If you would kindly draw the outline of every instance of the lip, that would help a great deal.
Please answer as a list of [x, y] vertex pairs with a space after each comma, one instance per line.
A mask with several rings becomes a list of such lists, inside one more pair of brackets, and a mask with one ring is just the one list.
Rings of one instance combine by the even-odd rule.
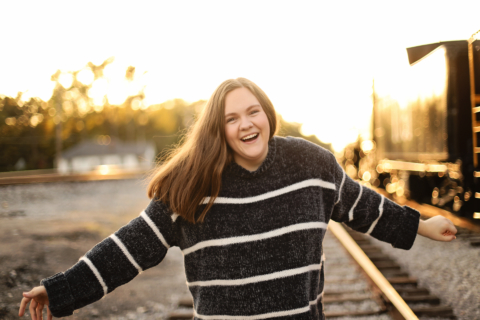
[[[240, 141], [246, 143], [250, 143], [254, 142], [259, 138], [260, 134], [259, 132], [254, 132], [247, 134], [240, 138]], [[253, 134], [257, 134], [257, 136], [254, 140], [250, 141], [243, 141], [244, 138]]]

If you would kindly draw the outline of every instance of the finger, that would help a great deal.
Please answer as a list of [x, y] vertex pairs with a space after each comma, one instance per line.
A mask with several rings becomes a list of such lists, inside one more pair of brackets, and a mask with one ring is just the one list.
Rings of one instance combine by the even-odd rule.
[[37, 318], [38, 320], [42, 320], [43, 318], [43, 311], [44, 305], [40, 303], [40, 305], [39, 303], [36, 309], [37, 314]]
[[31, 299], [29, 298], [23, 297], [21, 301], [19, 312], [19, 315], [20, 317], [24, 315], [26, 307], [28, 303]]
[[449, 230], [447, 230], [443, 233], [441, 234], [444, 236], [454, 236], [452, 237], [456, 238], [455, 235], [455, 233]]
[[457, 232], [457, 230], [456, 227], [452, 224], [454, 223], [450, 224], [449, 223], [448, 230], [448, 231], [452, 233], [454, 236]]
[[35, 295], [35, 289], [34, 287], [31, 291], [27, 292], [23, 292], [23, 296], [27, 298], [31, 298], [30, 299], [34, 297]]
[[47, 307], [47, 320], [52, 320], [53, 318], [53, 317], [50, 310], [48, 306]]
[[32, 300], [30, 304], [29, 309], [31, 317], [32, 320], [37, 320], [36, 314], [36, 310], [35, 310], [37, 306], [38, 303], [34, 300]]
[[453, 240], [457, 238], [456, 237], [455, 235], [447, 235], [441, 240], [448, 242]]
[[28, 292], [24, 292], [23, 295], [24, 297], [33, 298], [41, 294], [44, 289], [43, 285], [38, 287], [37, 287], [32, 288], [32, 290]]

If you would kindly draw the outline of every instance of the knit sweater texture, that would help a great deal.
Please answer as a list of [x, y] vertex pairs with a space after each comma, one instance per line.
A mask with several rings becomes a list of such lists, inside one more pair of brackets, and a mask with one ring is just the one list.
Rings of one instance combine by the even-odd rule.
[[[192, 224], [172, 212], [163, 202], [153, 200], [139, 216], [91, 249], [72, 268], [41, 281], [48, 293], [51, 313], [56, 317], [70, 316], [73, 311], [98, 300], [119, 286], [130, 281], [141, 272], [160, 263], [171, 246], [178, 246], [184, 255], [187, 284], [194, 299], [194, 319], [214, 320], [219, 319], [323, 319], [324, 258], [322, 242], [330, 219], [344, 223], [354, 229], [391, 244], [396, 248], [409, 249], [413, 244], [419, 224], [419, 213], [408, 207], [402, 207], [348, 177], [330, 152], [303, 139], [274, 137], [270, 140], [267, 157], [257, 171], [251, 172], [232, 162], [223, 172], [221, 192], [202, 223]], [[202, 211], [205, 204], [201, 204], [198, 213]]]

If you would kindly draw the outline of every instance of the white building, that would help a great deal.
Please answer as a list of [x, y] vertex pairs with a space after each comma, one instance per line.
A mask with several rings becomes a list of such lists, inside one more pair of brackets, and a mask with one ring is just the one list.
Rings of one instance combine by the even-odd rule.
[[153, 166], [156, 154], [155, 145], [150, 142], [123, 142], [117, 139], [113, 139], [107, 144], [102, 144], [95, 141], [88, 141], [82, 142], [62, 152], [58, 169], [60, 173], [81, 172], [87, 172], [96, 170], [103, 165], [113, 166], [120, 169], [133, 170], [149, 169]]

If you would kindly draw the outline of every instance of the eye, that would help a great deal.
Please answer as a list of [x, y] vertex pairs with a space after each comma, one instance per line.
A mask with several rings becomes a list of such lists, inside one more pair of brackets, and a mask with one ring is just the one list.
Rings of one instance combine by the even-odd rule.
[[252, 110], [250, 114], [254, 114], [259, 113], [259, 110]]
[[232, 122], [236, 119], [232, 117], [233, 118], [229, 118], [225, 121], [228, 123]]

